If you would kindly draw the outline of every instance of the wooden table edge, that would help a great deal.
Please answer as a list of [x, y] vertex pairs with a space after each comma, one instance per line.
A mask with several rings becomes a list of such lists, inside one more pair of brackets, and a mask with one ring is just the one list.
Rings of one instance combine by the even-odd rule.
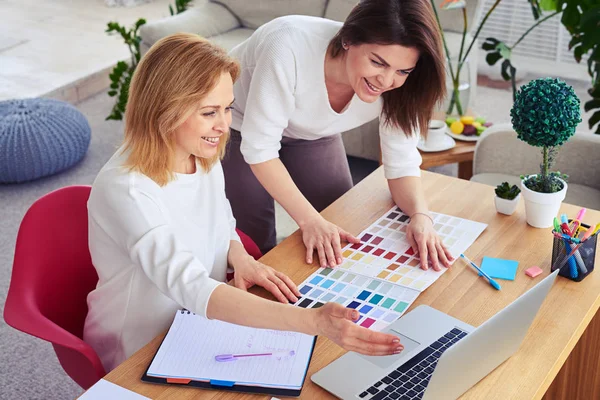
[[550, 387], [576, 346], [593, 319], [600, 308], [600, 297], [598, 297], [594, 303], [588, 310], [588, 311], [575, 331], [544, 380], [536, 391], [534, 399], [542, 399]]

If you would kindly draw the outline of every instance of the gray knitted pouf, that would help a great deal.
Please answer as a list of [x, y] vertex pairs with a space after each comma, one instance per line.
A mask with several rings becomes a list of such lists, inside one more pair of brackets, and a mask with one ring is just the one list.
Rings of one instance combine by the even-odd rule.
[[9, 100], [0, 102], [0, 183], [15, 183], [27, 181], [54, 174], [72, 166], [82, 159], [86, 153], [91, 139], [91, 129], [84, 115], [71, 105], [62, 101], [41, 98], [39, 99]]

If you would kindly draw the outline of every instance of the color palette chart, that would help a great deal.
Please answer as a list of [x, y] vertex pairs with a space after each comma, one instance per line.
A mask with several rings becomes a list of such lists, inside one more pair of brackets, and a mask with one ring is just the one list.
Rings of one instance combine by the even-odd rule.
[[355, 322], [364, 327], [379, 330], [398, 319], [419, 295], [419, 291], [402, 287], [391, 283], [357, 274], [339, 269], [320, 268], [308, 278], [298, 287], [303, 296], [294, 304], [306, 308], [318, 308], [329, 302], [336, 302], [349, 308], [358, 309], [361, 318]]
[[[409, 221], [409, 217], [401, 212], [398, 208], [394, 207], [360, 234], [361, 243], [347, 245], [342, 249], [345, 260], [339, 268], [367, 276], [374, 277], [421, 292], [431, 285], [446, 269], [435, 271], [431, 268], [424, 270], [420, 268], [420, 259], [413, 251], [406, 239], [406, 231]], [[434, 228], [446, 246], [456, 258], [467, 249], [486, 228], [487, 224], [436, 213], [431, 213], [434, 223]]]
[[[445, 268], [439, 271], [421, 269], [419, 256], [414, 253], [406, 239], [406, 230], [410, 219], [399, 208], [394, 207], [358, 235], [362, 243], [346, 245], [343, 249], [344, 262], [338, 268], [320, 268], [302, 283], [299, 287], [302, 297], [294, 304], [306, 308], [318, 308], [331, 301], [359, 310], [360, 318], [356, 323], [364, 327], [379, 331], [400, 317], [419, 295], [445, 272]], [[488, 225], [482, 223], [437, 213], [431, 213], [434, 223], [434, 228], [455, 259], [471, 245]]]

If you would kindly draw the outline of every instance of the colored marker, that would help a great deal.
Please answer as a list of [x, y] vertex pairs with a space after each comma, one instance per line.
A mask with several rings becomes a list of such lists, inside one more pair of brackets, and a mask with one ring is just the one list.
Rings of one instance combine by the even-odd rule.
[[463, 254], [461, 252], [460, 257], [464, 258], [467, 262], [469, 264], [473, 267], [483, 276], [484, 276], [495, 289], [500, 290], [501, 288], [499, 284], [487, 274], [482, 270], [472, 261]]
[[296, 355], [294, 350], [289, 351], [283, 351], [263, 353], [245, 354], [223, 354], [215, 356], [215, 360], [219, 362], [225, 362], [234, 361], [238, 359], [238, 358], [253, 357], [275, 356], [284, 357]]
[[573, 221], [573, 226], [572, 224], [571, 232], [574, 234], [571, 236], [575, 237], [577, 236], [578, 230], [581, 225], [581, 221], [584, 215], [585, 215], [586, 209], [582, 208], [578, 213], [576, 217]]
[[[571, 257], [567, 257], [567, 261], [569, 266], [570, 276], [574, 279], [578, 277], [578, 271], [576, 261]], [[561, 214], [561, 223], [562, 221], [561, 227], [563, 232], [567, 235], [571, 236], [568, 226], [568, 220], [566, 214]], [[566, 253], [570, 253], [571, 249], [568, 239], [563, 239]]]
[[[568, 251], [565, 251], [566, 258], [561, 258], [559, 269], [570, 259], [572, 263], [572, 257], [574, 257], [577, 265], [582, 273], [586, 274], [588, 271], [583, 260], [579, 251], [579, 249], [583, 244], [584, 240], [586, 240], [592, 235], [583, 235], [585, 236], [581, 239], [581, 243], [577, 245], [566, 255]], [[586, 234], [590, 231], [588, 230]], [[570, 250], [570, 245], [569, 248]]]
[[568, 226], [568, 219], [566, 215], [567, 214], [561, 214], [561, 225], [562, 232], [570, 236], [572, 236], [571, 232]]
[[562, 230], [559, 223], [557, 218], [555, 216], [553, 220], [554, 227], [554, 231], [557, 233], [561, 233], [562, 231]]

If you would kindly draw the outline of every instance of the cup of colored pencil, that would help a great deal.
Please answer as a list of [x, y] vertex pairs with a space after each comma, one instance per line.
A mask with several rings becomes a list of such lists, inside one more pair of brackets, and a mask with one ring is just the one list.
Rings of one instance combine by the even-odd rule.
[[555, 218], [554, 227], [552, 233], [554, 237], [552, 257], [551, 272], [560, 269], [559, 275], [578, 282], [582, 280], [593, 271], [594, 267], [597, 243], [597, 238], [600, 225], [592, 226], [580, 222], [586, 210], [582, 209], [575, 219], [568, 219], [566, 215]]

